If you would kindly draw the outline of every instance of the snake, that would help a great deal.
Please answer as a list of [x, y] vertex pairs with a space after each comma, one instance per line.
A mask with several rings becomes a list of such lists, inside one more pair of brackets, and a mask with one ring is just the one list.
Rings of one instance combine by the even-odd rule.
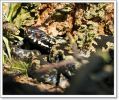
[[[41, 30], [37, 27], [27, 27], [25, 33], [25, 39], [24, 37], [23, 41], [17, 43], [17, 46], [14, 48], [13, 53], [18, 58], [23, 59], [21, 60], [31, 59], [33, 55], [32, 54], [36, 51], [38, 51], [40, 59], [41, 64], [53, 63], [57, 63], [63, 60], [64, 60], [64, 52], [66, 51], [60, 50], [65, 47], [66, 47], [67, 41], [64, 39], [60, 37], [55, 37], [55, 38], [46, 34], [45, 32]], [[75, 66], [73, 65], [67, 65], [67, 68], [65, 69], [61, 68], [63, 69], [55, 70], [55, 69], [47, 75], [42, 75], [41, 77], [38, 75], [32, 73], [36, 73], [33, 70], [31, 71], [30, 72], [28, 68], [28, 73], [29, 77], [36, 78], [38, 79], [36, 80], [40, 80], [44, 82], [45, 82], [49, 80], [50, 82], [48, 83], [53, 84], [54, 84], [58, 85], [59, 83], [60, 78], [60, 74], [62, 74], [67, 78], [69, 79], [70, 77], [68, 70], [71, 69], [69, 70], [75, 69]], [[57, 49], [57, 50], [52, 49], [58, 44], [60, 44], [60, 45]], [[44, 54], [47, 59], [47, 60], [45, 63], [43, 56]], [[43, 80], [46, 78], [47, 78], [47, 80]], [[37, 76], [34, 76], [35, 75]], [[45, 77], [46, 76], [48, 77]]]

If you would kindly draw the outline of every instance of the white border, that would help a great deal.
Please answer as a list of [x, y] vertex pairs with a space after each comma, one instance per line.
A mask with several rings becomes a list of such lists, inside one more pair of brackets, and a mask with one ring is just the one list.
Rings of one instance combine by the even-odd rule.
[[[113, 98], [117, 97], [117, 92], [116, 94], [117, 89], [116, 88], [117, 86], [116, 81], [117, 83], [117, 79], [116, 74], [117, 76], [116, 68], [117, 70], [116, 66], [117, 68], [116, 55], [117, 51], [115, 50], [117, 49], [116, 46], [117, 42], [116, 38], [117, 34], [116, 29], [117, 25], [116, 27], [116, 11], [117, 13], [116, 8], [116, 1], [114, 0], [104, 0], [106, 1], [102, 0], [95, 0], [97, 1], [93, 0], [71, 0], [73, 1], [69, 0], [49, 0], [45, 1], [39, 0], [34, 0], [36, 1], [32, 0], [28, 1], [29, 0], [19, 0], [21, 1], [13, 0], [4, 0], [4, 1], [2, 0], [1, 3], [0, 8], [1, 6], [1, 32], [0, 37], [1, 35], [0, 40], [1, 38], [0, 43], [1, 50], [0, 48], [1, 52], [0, 50], [1, 54], [0, 59], [1, 60], [0, 64], [1, 68], [1, 81], [0, 79], [1, 85], [1, 97], [22, 97], [20, 98], [25, 97], [31, 97], [29, 98], [34, 97], [83, 97], [87, 98], [92, 97], [104, 97]], [[2, 74], [2, 3], [3, 3], [5, 2], [76, 2], [80, 3], [91, 2], [89, 3], [94, 2], [94, 3], [99, 2], [101, 3], [102, 2], [106, 3], [107, 2], [114, 2], [114, 51], [115, 49], [114, 54], [114, 95], [4, 95], [2, 94], [3, 90], [2, 79], [3, 81]]]
[[117, 0], [19, 0], [21, 1], [15, 0], [1, 0], [1, 2], [28, 2], [26, 3], [31, 2], [47, 2], [45, 3], [50, 2], [84, 2], [82, 3], [89, 2], [96, 2], [94, 3], [99, 2], [115, 2]]

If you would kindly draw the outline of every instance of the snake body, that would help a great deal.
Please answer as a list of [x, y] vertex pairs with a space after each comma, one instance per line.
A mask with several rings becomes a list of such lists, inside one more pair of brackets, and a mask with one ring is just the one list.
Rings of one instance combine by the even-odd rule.
[[32, 42], [36, 43], [43, 48], [49, 48], [47, 49], [51, 48], [52, 45], [55, 44], [55, 40], [56, 39], [52, 38], [43, 31], [35, 27], [29, 27], [31, 28], [27, 28], [26, 34], [27, 32], [27, 36], [31, 41], [32, 39]]

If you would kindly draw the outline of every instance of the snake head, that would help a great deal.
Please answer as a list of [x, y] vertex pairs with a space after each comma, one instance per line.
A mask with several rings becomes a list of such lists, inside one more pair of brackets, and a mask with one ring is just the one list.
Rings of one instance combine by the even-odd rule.
[[34, 34], [39, 31], [37, 27], [26, 27], [26, 28], [25, 32], [27, 36], [31, 36], [29, 35]]

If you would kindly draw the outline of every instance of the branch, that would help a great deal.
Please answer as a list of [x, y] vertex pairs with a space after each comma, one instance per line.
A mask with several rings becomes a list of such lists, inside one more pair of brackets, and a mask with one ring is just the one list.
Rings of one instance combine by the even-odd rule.
[[[37, 70], [35, 70], [37, 74], [37, 72], [40, 73], [46, 73], [50, 70], [55, 69], [53, 68], [58, 69], [62, 67], [66, 67], [66, 65], [70, 64], [74, 64], [75, 60], [73, 59], [68, 59], [70, 60], [66, 60], [60, 61], [62, 62], [48, 64], [36, 66], [32, 66], [31, 68], [32, 69], [32, 67], [37, 67], [35, 69]], [[32, 71], [33, 71], [34, 70], [32, 70]]]

